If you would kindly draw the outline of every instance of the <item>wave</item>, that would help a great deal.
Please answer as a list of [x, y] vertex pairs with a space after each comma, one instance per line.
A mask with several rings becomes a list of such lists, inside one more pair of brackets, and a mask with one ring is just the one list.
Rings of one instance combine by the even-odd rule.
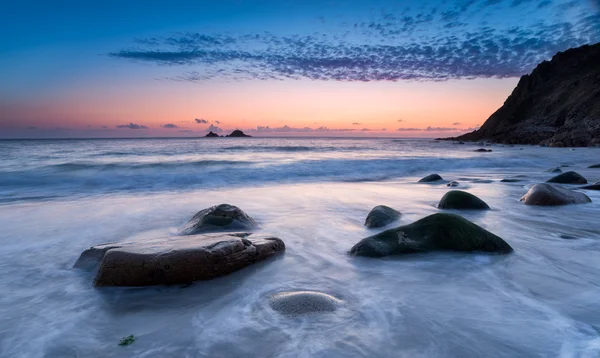
[[124, 169], [153, 169], [181, 167], [183, 166], [192, 167], [228, 166], [242, 165], [247, 164], [253, 164], [252, 162], [244, 161], [212, 160], [203, 160], [199, 161], [189, 161], [161, 162], [139, 163], [103, 163], [81, 162], [64, 163], [46, 166], [42, 169], [55, 169], [61, 171], [99, 170]]

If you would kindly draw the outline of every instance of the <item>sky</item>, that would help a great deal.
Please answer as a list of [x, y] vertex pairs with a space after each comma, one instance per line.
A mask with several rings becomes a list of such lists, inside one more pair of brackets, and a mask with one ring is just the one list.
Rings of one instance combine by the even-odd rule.
[[0, 138], [158, 137], [201, 136], [211, 130], [222, 135], [238, 128], [254, 136], [332, 136], [429, 137], [452, 136], [478, 128], [506, 99], [522, 75], [529, 73], [537, 64], [568, 48], [600, 42], [600, 0], [318, 0], [122, 1], [24, 0], [0, 3]]

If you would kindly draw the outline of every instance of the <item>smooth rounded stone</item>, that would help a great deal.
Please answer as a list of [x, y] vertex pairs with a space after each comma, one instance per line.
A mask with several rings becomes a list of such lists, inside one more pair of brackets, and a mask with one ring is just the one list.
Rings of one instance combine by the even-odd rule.
[[571, 204], [579, 204], [591, 202], [591, 199], [585, 194], [558, 186], [551, 185], [546, 183], [542, 183], [532, 186], [528, 191], [520, 200], [527, 205], [550, 206], [555, 206]]
[[570, 171], [563, 173], [552, 178], [546, 181], [549, 183], [572, 184], [586, 184], [588, 183], [586, 179], [582, 176], [579, 174], [573, 171]]
[[480, 148], [476, 150], [474, 151], [476, 152], [492, 152], [492, 150], [490, 149]]
[[511, 183], [522, 182], [523, 180], [524, 179], [510, 178], [506, 178], [504, 179], [503, 179], [499, 182], [507, 183]]
[[438, 209], [452, 209], [483, 210], [487, 210], [491, 208], [484, 201], [472, 194], [464, 191], [457, 190], [453, 190], [448, 192], [443, 196], [438, 205]]
[[560, 237], [561, 239], [570, 240], [574, 240], [578, 239], [577, 237], [569, 235], [561, 234]]
[[551, 168], [546, 170], [545, 172], [550, 173], [562, 173], [562, 170], [558, 167], [554, 167], [556, 168]]
[[443, 178], [438, 174], [431, 174], [423, 178], [418, 181], [419, 183], [423, 183], [434, 182], [443, 180]]
[[449, 181], [451, 182], [447, 183], [447, 186], [450, 187], [455, 187], [459, 186], [459, 182], [455, 181]]
[[399, 219], [401, 215], [400, 212], [390, 207], [384, 205], [380, 205], [373, 208], [368, 214], [364, 224], [368, 228], [376, 228], [385, 226]]
[[234, 231], [253, 230], [258, 226], [256, 222], [243, 211], [239, 208], [235, 206], [227, 204], [220, 204], [200, 211], [194, 215], [190, 221], [180, 230], [179, 235], [189, 235], [212, 232], [223, 231]]
[[600, 168], [600, 164], [593, 164], [595, 165], [591, 165], [587, 168], [590, 168], [595, 169]]
[[578, 188], [576, 189], [591, 190], [600, 190], [600, 182], [596, 182], [596, 183], [590, 185], [584, 186]]
[[330, 295], [324, 293], [311, 291], [297, 291], [293, 292], [282, 292], [274, 295], [269, 299], [269, 304], [272, 309], [284, 315], [300, 315], [312, 313], [322, 313], [335, 311], [342, 303], [342, 301]]
[[454, 251], [500, 253], [505, 254], [513, 251], [509, 244], [499, 237], [458, 215], [446, 213], [438, 213], [426, 217], [411, 224], [387, 230], [378, 234], [363, 239], [350, 250], [350, 255], [375, 257], [433, 251]]
[[273, 256], [286, 249], [283, 241], [275, 237], [245, 233], [215, 233], [211, 234], [179, 236], [156, 239], [105, 244], [92, 247], [81, 254], [74, 267], [86, 269], [98, 268], [94, 282], [95, 286], [142, 286], [179, 284], [211, 279], [228, 274]]

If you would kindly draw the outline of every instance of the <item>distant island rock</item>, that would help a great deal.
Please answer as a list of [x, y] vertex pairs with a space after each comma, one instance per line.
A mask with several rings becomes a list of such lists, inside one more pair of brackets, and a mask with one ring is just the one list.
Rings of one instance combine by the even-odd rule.
[[219, 137], [219, 135], [211, 131], [204, 137]]
[[507, 144], [531, 144], [554, 147], [596, 146], [600, 144], [600, 43], [567, 50], [556, 54], [551, 60], [540, 63], [531, 74], [522, 76], [517, 86], [501, 108], [496, 111], [478, 130], [457, 137], [445, 139], [461, 141], [489, 141]]
[[251, 137], [251, 136], [244, 133], [243, 131], [239, 130], [235, 130], [230, 134], [225, 137]]

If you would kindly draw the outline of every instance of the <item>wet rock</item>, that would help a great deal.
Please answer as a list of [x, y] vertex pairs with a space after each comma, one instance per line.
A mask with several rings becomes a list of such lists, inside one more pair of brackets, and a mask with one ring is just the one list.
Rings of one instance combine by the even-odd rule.
[[503, 179], [499, 182], [510, 183], [514, 183], [523, 181], [522, 179], [512, 178], [507, 178]]
[[440, 175], [436, 174], [431, 174], [423, 178], [418, 181], [419, 183], [423, 183], [434, 182], [443, 180], [443, 179]]
[[489, 179], [474, 179], [473, 178], [472, 183], [476, 183], [485, 184], [493, 183], [493, 180]]
[[561, 236], [560, 234], [560, 238], [562, 239], [569, 240], [574, 240], [578, 239], [577, 237], [569, 235], [562, 234]]
[[75, 264], [77, 268], [88, 268], [99, 267], [94, 282], [95, 286], [139, 286], [181, 284], [201, 280], [207, 280], [228, 274], [273, 256], [286, 249], [283, 241], [275, 237], [245, 233], [215, 233], [211, 234], [169, 237], [159, 239], [106, 244], [93, 247], [83, 252]]
[[455, 209], [478, 210], [487, 210], [491, 208], [485, 202], [474, 195], [464, 191], [457, 190], [453, 190], [448, 192], [443, 196], [438, 205], [438, 209]]
[[401, 215], [400, 212], [390, 207], [384, 205], [380, 205], [373, 208], [368, 214], [364, 224], [368, 228], [376, 228], [385, 226], [399, 219]]
[[476, 152], [492, 152], [492, 150], [490, 149], [480, 148], [476, 150], [474, 151]]
[[580, 187], [577, 189], [590, 190], [600, 190], [600, 182], [596, 182], [596, 183], [589, 185]]
[[520, 200], [527, 205], [550, 206], [554, 206], [572, 204], [579, 204], [591, 202], [591, 199], [585, 194], [558, 186], [551, 185], [544, 183], [533, 185], [528, 191]]
[[379, 257], [393, 255], [432, 251], [456, 251], [502, 253], [509, 253], [514, 250], [501, 238], [458, 215], [446, 213], [438, 213], [426, 217], [408, 225], [397, 227], [363, 239], [350, 250], [350, 254], [358, 256]]
[[269, 300], [269, 304], [272, 309], [284, 315], [299, 315], [313, 313], [322, 313], [335, 311], [342, 303], [342, 301], [330, 295], [323, 293], [311, 291], [297, 291], [293, 292], [284, 292], [273, 295]]
[[594, 169], [600, 168], [600, 164], [593, 164], [595, 165], [591, 165], [587, 168], [596, 168]]
[[455, 187], [459, 186], [459, 182], [455, 181], [451, 181], [446, 185], [449, 187]]
[[545, 172], [550, 173], [562, 173], [562, 170], [558, 167], [554, 167], [556, 168], [551, 168], [545, 171]]
[[223, 231], [236, 231], [253, 230], [258, 226], [256, 222], [238, 207], [227, 204], [221, 204], [200, 211], [194, 215], [190, 221], [180, 230], [180, 235], [189, 235], [212, 232]]
[[549, 183], [572, 184], [586, 184], [588, 183], [586, 179], [584, 177], [577, 173], [573, 171], [570, 171], [563, 173], [552, 178], [547, 181]]

